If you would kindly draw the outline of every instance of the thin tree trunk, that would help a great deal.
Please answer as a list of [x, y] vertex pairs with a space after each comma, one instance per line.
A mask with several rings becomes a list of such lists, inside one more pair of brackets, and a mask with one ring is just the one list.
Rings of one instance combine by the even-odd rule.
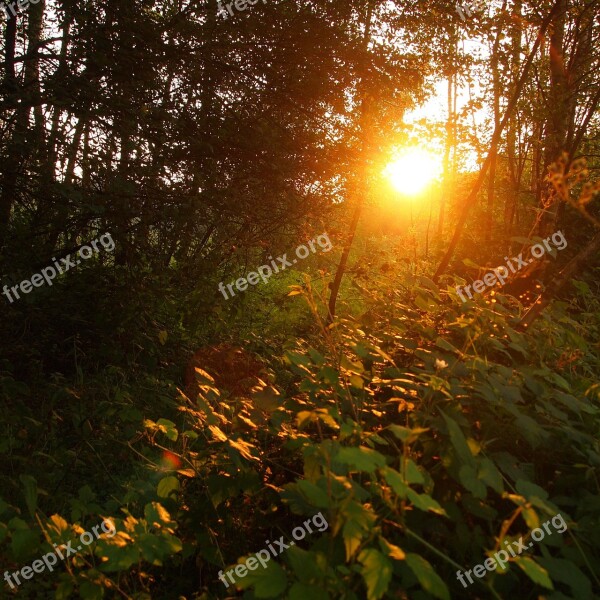
[[[500, 98], [502, 91], [500, 88], [499, 58], [498, 54], [502, 33], [503, 23], [499, 19], [490, 58], [492, 74], [493, 109], [494, 123], [494, 131], [499, 127], [500, 119]], [[497, 163], [497, 153], [493, 153], [490, 164], [487, 193], [487, 208], [485, 222], [484, 235], [487, 242], [491, 241], [493, 233], [495, 198], [495, 186]], [[506, 0], [504, 0], [500, 14], [504, 14], [506, 10]]]
[[[335, 317], [336, 306], [342, 280], [346, 270], [348, 260], [356, 233], [365, 200], [365, 190], [361, 189], [364, 182], [364, 177], [362, 173], [357, 184], [356, 204], [350, 226], [349, 234], [331, 287], [331, 292], [328, 307], [328, 313], [325, 324], [330, 325]], [[367, 4], [366, 9], [366, 14], [365, 29], [363, 39], [363, 48], [366, 53], [369, 41], [372, 22], [373, 6], [373, 0], [366, 0]], [[366, 96], [361, 102], [360, 125], [360, 130], [362, 141], [362, 149], [364, 152], [365, 146], [365, 121], [371, 109], [371, 103]], [[361, 160], [363, 153], [361, 152]]]
[[[556, 218], [556, 212], [560, 203], [550, 182], [546, 181], [546, 173], [549, 166], [559, 159], [566, 146], [567, 132], [569, 128], [568, 123], [570, 117], [568, 80], [564, 58], [565, 16], [568, 4], [566, 0], [559, 0], [560, 9], [552, 23], [549, 49], [550, 69], [550, 89], [548, 93], [548, 104], [547, 108], [549, 112], [546, 124], [546, 133], [544, 153], [544, 168], [541, 175], [544, 180], [542, 184], [542, 214], [539, 224], [539, 233], [543, 236], [547, 235]], [[550, 210], [553, 204], [557, 207], [554, 211]]]

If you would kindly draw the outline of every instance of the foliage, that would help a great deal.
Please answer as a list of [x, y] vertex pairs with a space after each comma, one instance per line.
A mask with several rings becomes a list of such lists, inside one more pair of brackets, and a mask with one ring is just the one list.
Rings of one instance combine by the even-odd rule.
[[[171, 399], [162, 409], [138, 411], [128, 400], [135, 391], [122, 373], [119, 381], [122, 408], [116, 412], [100, 405], [73, 451], [62, 450], [76, 470], [85, 464], [89, 482], [65, 503], [64, 488], [53, 503], [51, 481], [41, 473], [5, 479], [0, 534], [6, 556], [15, 569], [49, 551], [49, 542], [69, 538], [110, 514], [119, 533], [68, 560], [64, 568], [27, 582], [21, 591], [53, 589], [56, 598], [124, 595], [135, 598], [194, 595], [194, 564], [201, 569], [204, 592], [222, 597], [226, 592], [216, 573], [282, 535], [290, 541], [292, 528], [321, 511], [330, 524], [239, 582], [248, 597], [387, 598], [400, 589], [410, 598], [491, 597], [534, 597], [591, 599], [597, 591], [600, 550], [597, 470], [600, 465], [597, 351], [588, 335], [598, 327], [596, 303], [585, 284], [580, 282], [574, 304], [586, 307], [587, 323], [581, 325], [569, 318], [574, 306], [558, 303], [536, 327], [535, 334], [516, 330], [512, 298], [498, 295], [463, 306], [446, 300], [455, 292], [439, 289], [424, 277], [415, 276], [401, 301], [372, 297], [362, 318], [343, 320], [322, 334], [323, 345], [301, 340], [283, 356], [295, 382], [284, 395], [272, 381], [261, 381], [248, 397], [224, 400], [209, 374], [198, 373], [198, 395], [193, 399], [170, 391]], [[468, 569], [537, 526], [559, 512], [568, 520], [568, 531], [547, 537], [503, 572], [493, 572], [466, 591], [457, 581], [455, 571]], [[31, 415], [5, 431], [2, 453], [9, 465], [34, 445], [44, 426]], [[28, 389], [9, 377], [2, 378], [3, 395], [28, 395]], [[142, 459], [134, 470], [116, 468], [125, 457]], [[42, 517], [41, 506], [56, 506], [57, 515]], [[108, 478], [97, 470], [105, 462], [114, 465]], [[94, 393], [90, 380], [81, 400]], [[306, 298], [316, 310], [309, 286]], [[122, 450], [107, 455], [115, 442]], [[173, 586], [176, 571], [183, 574]]]

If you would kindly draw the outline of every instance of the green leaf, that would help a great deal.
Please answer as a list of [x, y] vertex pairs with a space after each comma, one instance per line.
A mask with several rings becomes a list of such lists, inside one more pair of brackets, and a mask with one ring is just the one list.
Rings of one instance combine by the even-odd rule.
[[409, 487], [408, 486], [399, 472], [391, 468], [387, 467], [381, 471], [382, 472], [386, 481], [392, 488], [395, 493], [402, 499], [406, 499]]
[[500, 494], [504, 493], [504, 488], [502, 476], [501, 474], [493, 462], [489, 459], [485, 457], [481, 459], [478, 469], [478, 477], [490, 487]]
[[104, 586], [96, 584], [90, 581], [84, 581], [81, 585], [79, 591], [79, 597], [83, 600], [101, 600], [104, 596]]
[[415, 299], [414, 298], [414, 303], [420, 310], [425, 311], [430, 311], [436, 308], [436, 304], [430, 297], [419, 294], [418, 293]]
[[311, 583], [317, 580], [323, 574], [318, 565], [315, 559], [315, 554], [304, 550], [295, 545], [289, 548], [285, 553], [285, 557], [292, 567], [297, 579], [305, 583]]
[[353, 557], [358, 550], [363, 540], [369, 536], [376, 519], [375, 515], [364, 506], [356, 501], [350, 501], [339, 514], [345, 519], [345, 522], [342, 531], [346, 552], [346, 557], [348, 561]]
[[444, 412], [440, 410], [448, 428], [451, 442], [458, 456], [462, 463], [471, 466], [474, 470], [476, 466], [474, 458], [469, 447], [465, 436], [455, 420], [447, 416]]
[[367, 600], [378, 600], [384, 595], [388, 588], [392, 575], [392, 565], [389, 559], [379, 551], [374, 549], [366, 549], [361, 552], [358, 557], [358, 561], [363, 565], [361, 572], [367, 588]]
[[12, 532], [11, 547], [14, 557], [19, 562], [25, 562], [35, 551], [39, 549], [39, 539], [37, 534], [29, 529], [19, 529]]
[[462, 261], [464, 265], [471, 268], [478, 269], [481, 267], [478, 265], [470, 259], [467, 258]]
[[572, 591], [572, 596], [578, 600], [591, 600], [593, 596], [591, 583], [587, 576], [571, 561], [563, 559], [551, 558], [537, 558], [536, 560], [549, 572], [552, 574], [552, 580], [560, 582], [569, 585]]
[[34, 518], [37, 505], [38, 492], [36, 479], [31, 476], [27, 475], [20, 475], [19, 478], [24, 487], [24, 494], [27, 507], [30, 514], [32, 518]]
[[181, 551], [182, 547], [181, 541], [176, 537], [164, 531], [158, 535], [151, 533], [143, 533], [136, 538], [136, 543], [141, 552], [143, 559], [155, 566], [161, 566], [166, 558]]
[[426, 433], [430, 429], [422, 428], [415, 428], [411, 429], [401, 426], [392, 424], [387, 427], [388, 430], [392, 432], [394, 436], [395, 436], [403, 442], [409, 444], [415, 441], [421, 434]]
[[517, 556], [514, 562], [520, 567], [533, 582], [548, 589], [554, 589], [553, 583], [549, 577], [547, 571], [530, 557]]
[[543, 500], [548, 499], [548, 492], [541, 487], [534, 483], [529, 481], [523, 480], [518, 480], [515, 484], [515, 488], [520, 494], [530, 500], [533, 497], [537, 497]]
[[72, 596], [74, 589], [72, 581], [66, 580], [59, 583], [54, 593], [54, 600], [69, 600]]
[[460, 356], [463, 353], [459, 349], [454, 346], [449, 342], [443, 338], [439, 337], [436, 341], [436, 346], [444, 350]]
[[161, 432], [163, 432], [166, 436], [166, 437], [172, 441], [176, 441], [178, 438], [178, 431], [175, 424], [172, 421], [165, 419], [160, 418], [156, 424]]
[[328, 508], [330, 505], [330, 501], [326, 491], [320, 487], [318, 485], [306, 480], [301, 480], [296, 483], [301, 492], [312, 505], [318, 508]]
[[418, 580], [423, 589], [440, 600], [450, 600], [450, 594], [445, 584], [436, 573], [430, 563], [419, 555], [412, 553], [407, 553], [405, 558], [406, 562]]
[[336, 457], [337, 461], [347, 465], [357, 470], [372, 473], [377, 469], [385, 466], [385, 459], [383, 455], [362, 445], [361, 447], [345, 447], [340, 450]]
[[114, 572], [125, 571], [135, 564], [139, 563], [140, 559], [140, 550], [135, 544], [129, 543], [119, 534], [112, 539], [99, 539], [96, 545], [95, 553], [102, 562], [98, 568], [103, 572]]
[[252, 392], [252, 398], [255, 406], [266, 412], [271, 413], [278, 409], [281, 405], [281, 395], [277, 389], [269, 385], [259, 390]]
[[284, 570], [275, 562], [272, 560], [267, 563], [267, 568], [259, 568], [253, 571], [249, 571], [245, 577], [240, 579], [236, 579], [236, 585], [243, 589], [254, 587], [254, 595], [258, 598], [281, 598], [287, 586], [287, 578]]
[[291, 588], [288, 595], [289, 600], [306, 600], [308, 597], [311, 600], [330, 600], [330, 597], [328, 593], [320, 587], [313, 585], [309, 585], [301, 583], [295, 583]]
[[150, 528], [156, 524], [168, 525], [167, 524], [171, 523], [171, 519], [170, 515], [166, 509], [160, 504], [156, 502], [152, 502], [145, 505], [144, 514]]
[[483, 482], [479, 480], [476, 470], [471, 466], [467, 464], [463, 464], [459, 470], [459, 477], [461, 482], [476, 498], [483, 499], [486, 497], [486, 488]]
[[423, 475], [416, 465], [412, 460], [408, 459], [404, 466], [404, 476], [406, 481], [410, 484], [425, 484], [425, 479]]
[[174, 492], [179, 491], [179, 482], [176, 476], [167, 476], [160, 481], [157, 488], [157, 493], [159, 497], [163, 498], [167, 498]]
[[446, 515], [445, 510], [441, 507], [437, 501], [427, 494], [419, 494], [410, 488], [408, 488], [407, 493], [408, 498], [416, 508], [426, 512], [430, 511], [440, 515]]
[[285, 352], [285, 358], [287, 362], [294, 365], [304, 367], [310, 367], [312, 363], [311, 362], [310, 358], [301, 353], [290, 351]]

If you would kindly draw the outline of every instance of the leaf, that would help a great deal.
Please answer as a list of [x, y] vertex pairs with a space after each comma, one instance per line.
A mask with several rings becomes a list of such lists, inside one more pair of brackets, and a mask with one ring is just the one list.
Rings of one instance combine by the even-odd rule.
[[196, 477], [196, 472], [192, 469], [180, 469], [175, 472], [185, 477], [192, 478]]
[[[70, 534], [70, 529], [67, 521], [58, 514], [55, 514], [50, 517], [47, 524], [47, 528], [52, 531], [55, 535], [55, 539], [60, 539], [64, 541], [63, 538], [65, 533]], [[64, 540], [68, 539], [68, 535]]]
[[79, 588], [79, 597], [83, 600], [101, 600], [104, 596], [104, 586], [94, 583], [90, 581], [84, 581]]
[[476, 470], [471, 466], [467, 464], [463, 464], [459, 470], [459, 477], [461, 482], [476, 498], [483, 499], [486, 497], [486, 488], [483, 482], [479, 480]]
[[411, 429], [401, 426], [392, 424], [387, 427], [388, 430], [392, 432], [395, 436], [403, 442], [409, 444], [415, 441], [421, 434], [425, 433], [430, 430], [426, 428], [415, 428]]
[[443, 338], [439, 337], [436, 341], [436, 346], [444, 350], [460, 356], [463, 353], [459, 349], [454, 346], [449, 342]]
[[515, 484], [516, 491], [529, 500], [536, 497], [542, 500], [548, 500], [548, 493], [542, 488], [536, 484], [529, 481], [523, 480], [518, 480]]
[[182, 545], [179, 539], [168, 532], [162, 531], [157, 535], [154, 533], [144, 533], [137, 536], [136, 543], [141, 553], [144, 560], [153, 565], [158, 566], [162, 566], [166, 558], [181, 551]]
[[410, 488], [408, 488], [407, 493], [408, 498], [416, 508], [426, 512], [430, 511], [440, 515], [446, 516], [445, 510], [441, 507], [437, 501], [427, 494], [419, 494]]
[[307, 423], [313, 423], [319, 421], [321, 421], [334, 429], [339, 429], [338, 424], [325, 407], [311, 411], [300, 411], [297, 416], [298, 429], [302, 429]]
[[252, 398], [255, 406], [266, 412], [271, 413], [278, 409], [281, 405], [281, 395], [277, 389], [269, 385], [252, 393]]
[[409, 487], [405, 482], [401, 474], [397, 471], [391, 468], [387, 467], [381, 471], [382, 472], [386, 481], [392, 488], [395, 493], [402, 499], [406, 499]]
[[357, 502], [351, 501], [343, 510], [340, 514], [346, 521], [344, 524], [342, 531], [346, 552], [346, 557], [348, 561], [353, 557], [358, 550], [363, 540], [369, 536], [376, 519], [375, 515], [362, 505]]
[[292, 567], [297, 579], [305, 583], [311, 583], [317, 580], [323, 574], [317, 563], [315, 554], [303, 550], [296, 545], [289, 548], [286, 552], [285, 557]]
[[510, 241], [513, 241], [523, 245], [528, 246], [532, 244], [531, 240], [525, 237], [519, 236], [514, 236], [510, 238]]
[[317, 508], [329, 508], [330, 502], [327, 492], [317, 485], [306, 480], [297, 481], [297, 486], [300, 491], [313, 506]]
[[430, 594], [441, 600], [450, 600], [450, 594], [445, 584], [436, 573], [430, 563], [419, 555], [412, 553], [406, 553], [406, 562], [418, 580], [423, 589]]
[[536, 559], [548, 572], [552, 573], [552, 580], [570, 585], [572, 592], [572, 596], [578, 600], [591, 600], [593, 596], [591, 583], [587, 576], [571, 561], [563, 559], [551, 558], [538, 558]]
[[329, 594], [323, 589], [315, 585], [309, 585], [302, 583], [295, 583], [291, 588], [288, 595], [289, 600], [306, 600], [308, 597], [311, 600], [330, 600]]
[[358, 555], [358, 561], [363, 565], [361, 572], [367, 588], [367, 600], [378, 600], [384, 595], [388, 588], [392, 575], [392, 565], [388, 558], [376, 549], [365, 549]]
[[95, 553], [102, 561], [99, 567], [102, 572], [117, 572], [127, 570], [133, 565], [138, 563], [140, 559], [140, 551], [136, 544], [129, 544], [123, 539], [122, 534], [119, 534], [110, 540], [99, 540], [95, 549]]
[[464, 265], [471, 268], [478, 269], [481, 267], [471, 260], [467, 258], [462, 261]]
[[158, 338], [161, 345], [165, 345], [166, 342], [168, 338], [168, 334], [167, 331], [163, 330], [161, 330], [158, 335]]
[[166, 419], [160, 418], [156, 424], [162, 433], [164, 433], [168, 439], [175, 442], [178, 438], [178, 431], [175, 424], [171, 421]]
[[547, 571], [530, 557], [517, 556], [514, 562], [520, 567], [533, 582], [546, 588], [552, 590], [554, 589], [553, 583], [549, 577]]
[[271, 560], [267, 563], [267, 568], [259, 568], [253, 571], [249, 571], [245, 577], [240, 579], [236, 579], [236, 586], [246, 589], [254, 586], [254, 595], [258, 598], [281, 598], [287, 586], [287, 578], [284, 570], [275, 561]]
[[202, 383], [209, 383], [214, 386], [216, 383], [213, 377], [208, 373], [202, 369], [196, 366], [194, 369], [195, 373], [196, 379]]
[[156, 502], [145, 504], [144, 513], [146, 520], [151, 527], [157, 524], [167, 524], [171, 523], [171, 518], [168, 512], [161, 504]]
[[214, 425], [209, 425], [209, 427], [208, 427], [210, 431], [213, 435], [216, 440], [221, 442], [225, 442], [228, 440], [227, 436], [218, 426]]
[[425, 479], [423, 475], [419, 470], [417, 466], [412, 460], [408, 459], [405, 464], [404, 475], [406, 481], [410, 484], [425, 484]]
[[378, 468], [385, 466], [385, 457], [380, 453], [363, 446], [358, 447], [345, 447], [340, 450], [336, 457], [337, 461], [357, 470], [372, 473]]
[[245, 459], [250, 460], [259, 461], [259, 458], [255, 456], [250, 451], [255, 448], [253, 445], [241, 439], [235, 440], [228, 439], [229, 446], [241, 454]]
[[174, 492], [179, 491], [179, 482], [176, 476], [167, 476], [160, 481], [157, 488], [157, 493], [159, 497], [163, 498], [167, 498]]
[[12, 532], [11, 541], [11, 548], [15, 559], [20, 562], [25, 562], [39, 547], [39, 542], [38, 535], [29, 529], [19, 529]]
[[380, 546], [387, 554], [391, 558], [398, 560], [405, 560], [406, 554], [401, 548], [395, 545], [380, 537], [379, 540]]
[[478, 477], [499, 494], [503, 494], [504, 490], [503, 480], [501, 474], [493, 462], [489, 459], [484, 457], [480, 461], [478, 469]]
[[402, 478], [401, 474], [387, 466], [382, 472], [387, 482], [398, 496], [403, 499], [408, 498], [411, 503], [417, 508], [426, 512], [430, 511], [438, 514], [446, 516], [445, 510], [441, 507], [437, 501], [427, 494], [419, 494], [409, 487]]
[[414, 299], [414, 303], [420, 310], [428, 312], [435, 309], [436, 305], [434, 301], [429, 297], [425, 297], [421, 294], [417, 294], [416, 298]]
[[20, 475], [19, 478], [24, 487], [24, 494], [27, 507], [30, 514], [32, 518], [35, 517], [35, 513], [37, 506], [38, 491], [37, 487], [37, 483], [36, 479], [31, 476], [27, 475]]
[[470, 466], [474, 469], [476, 465], [474, 458], [469, 447], [465, 436], [455, 420], [447, 416], [441, 409], [440, 411], [448, 428], [451, 442], [456, 452], [462, 463]]

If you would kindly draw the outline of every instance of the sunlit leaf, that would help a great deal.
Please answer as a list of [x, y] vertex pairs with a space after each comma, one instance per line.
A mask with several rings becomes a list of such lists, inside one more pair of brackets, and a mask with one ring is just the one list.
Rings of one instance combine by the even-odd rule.
[[380, 552], [374, 549], [365, 549], [358, 555], [358, 560], [362, 565], [361, 574], [365, 582], [367, 590], [367, 600], [377, 600], [383, 596], [387, 590], [392, 576], [392, 566], [388, 558]]

